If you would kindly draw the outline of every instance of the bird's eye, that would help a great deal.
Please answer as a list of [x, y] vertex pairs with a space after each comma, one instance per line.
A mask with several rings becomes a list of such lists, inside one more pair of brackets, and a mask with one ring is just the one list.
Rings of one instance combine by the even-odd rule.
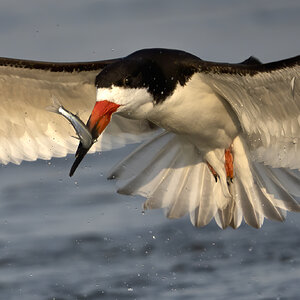
[[131, 82], [131, 79], [128, 77], [127, 77], [123, 79], [123, 85], [125, 86], [129, 86]]

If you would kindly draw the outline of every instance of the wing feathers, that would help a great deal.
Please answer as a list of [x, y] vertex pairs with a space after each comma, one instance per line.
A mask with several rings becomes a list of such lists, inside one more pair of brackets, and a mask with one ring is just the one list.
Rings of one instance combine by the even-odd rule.
[[295, 168], [300, 168], [300, 149], [298, 145], [300, 141], [300, 59], [299, 56], [292, 59], [276, 63], [258, 65], [254, 66], [246, 66], [241, 68], [249, 68], [256, 71], [253, 73], [232, 73], [228, 72], [220, 73], [214, 72], [200, 73], [201, 78], [209, 84], [217, 94], [224, 98], [232, 107], [236, 114], [247, 137], [250, 149], [257, 161], [262, 161], [274, 167]]
[[[10, 162], [19, 163], [23, 160], [34, 160], [38, 158], [49, 159], [54, 156], [59, 157], [75, 152], [78, 142], [73, 137], [74, 131], [70, 124], [62, 117], [46, 111], [46, 107], [52, 104], [51, 96], [57, 97], [63, 106], [74, 113], [78, 113], [80, 117], [84, 122], [88, 119], [96, 100], [95, 78], [102, 68], [116, 60], [83, 63], [50, 63], [0, 58], [0, 151], [0, 161], [5, 164]], [[139, 142], [149, 136], [152, 132], [148, 122], [129, 120], [124, 121], [124, 118], [114, 116], [112, 122], [96, 144], [92, 147], [91, 152], [98, 150], [107, 150], [124, 146], [125, 144]]]
[[49, 71], [37, 70], [28, 68], [12, 67], [3, 66], [3, 59], [0, 68], [0, 101], [1, 105], [0, 114], [0, 138], [3, 142], [0, 147], [0, 162], [5, 163], [12, 162], [19, 163], [23, 160], [34, 160], [38, 158], [45, 158], [49, 159], [53, 156], [63, 156], [70, 152], [75, 151], [76, 144], [71, 137], [73, 131], [69, 124], [62, 118], [50, 113], [45, 110], [46, 106], [51, 104], [51, 94], [55, 94], [69, 109], [77, 110], [81, 112], [84, 118], [88, 117], [87, 112], [91, 110], [95, 99], [95, 89], [91, 78], [96, 76], [97, 72], [87, 73], [53, 73]]
[[69, 73], [78, 72], [95, 71], [103, 69], [106, 66], [112, 63], [119, 61], [121, 59], [115, 59], [99, 61], [79, 62], [67, 62], [69, 63], [61, 62], [42, 62], [38, 61], [26, 60], [7, 58], [0, 57], [0, 66], [6, 67], [10, 67], [27, 69], [40, 70], [49, 71], [58, 73], [59, 72], [65, 72]]

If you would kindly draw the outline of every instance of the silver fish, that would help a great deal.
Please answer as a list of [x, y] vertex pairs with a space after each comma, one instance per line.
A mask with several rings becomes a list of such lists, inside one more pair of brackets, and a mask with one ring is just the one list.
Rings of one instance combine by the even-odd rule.
[[75, 115], [63, 107], [61, 103], [59, 101], [55, 96], [52, 96], [53, 105], [47, 107], [46, 109], [49, 111], [59, 114], [63, 116], [68, 120], [75, 130], [78, 137], [82, 145], [85, 149], [89, 150], [95, 141], [92, 137], [91, 133], [88, 128], [81, 120], [77, 115]]

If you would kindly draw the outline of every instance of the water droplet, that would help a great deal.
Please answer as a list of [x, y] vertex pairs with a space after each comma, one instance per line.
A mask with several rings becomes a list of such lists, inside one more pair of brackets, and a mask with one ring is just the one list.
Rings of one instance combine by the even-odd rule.
[[155, 240], [156, 238], [153, 234], [152, 238]]

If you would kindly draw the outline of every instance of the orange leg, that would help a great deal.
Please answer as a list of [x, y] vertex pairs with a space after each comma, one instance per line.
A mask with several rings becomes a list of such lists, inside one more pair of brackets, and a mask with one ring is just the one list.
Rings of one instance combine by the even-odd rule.
[[232, 180], [234, 176], [233, 164], [233, 160], [232, 147], [227, 148], [229, 149], [225, 149], [225, 168], [227, 176], [227, 180], [228, 178], [232, 183]]
[[[229, 179], [231, 183], [232, 182], [234, 175], [233, 164], [233, 160], [232, 147], [228, 147], [230, 148], [225, 149], [225, 167], [227, 178], [228, 181]], [[217, 180], [219, 176], [212, 166], [207, 162], [207, 164], [217, 183]]]
[[216, 182], [217, 182], [219, 176], [212, 166], [207, 162], [208, 167], [211, 172], [212, 173], [214, 177]]

